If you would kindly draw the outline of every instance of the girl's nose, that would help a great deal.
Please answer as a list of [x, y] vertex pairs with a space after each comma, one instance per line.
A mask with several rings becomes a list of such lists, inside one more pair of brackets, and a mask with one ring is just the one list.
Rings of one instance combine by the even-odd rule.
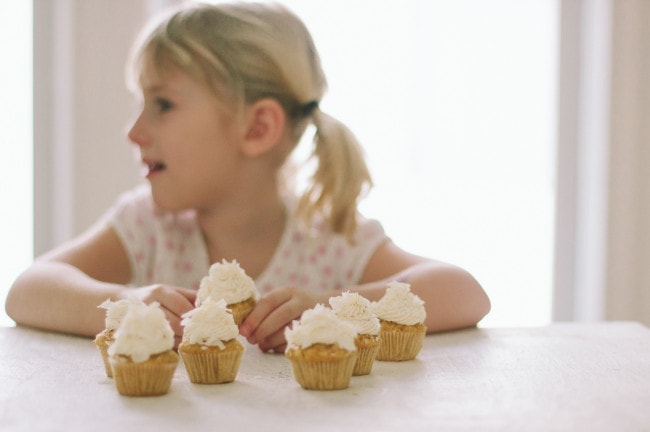
[[141, 147], [146, 146], [148, 142], [148, 140], [143, 123], [143, 116], [144, 115], [140, 114], [133, 123], [131, 127], [128, 132], [128, 137], [130, 141], [137, 145]]

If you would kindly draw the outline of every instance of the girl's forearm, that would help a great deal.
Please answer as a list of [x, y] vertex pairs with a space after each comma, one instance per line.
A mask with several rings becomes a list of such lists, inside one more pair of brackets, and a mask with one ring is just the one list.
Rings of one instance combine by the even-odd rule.
[[87, 336], [93, 336], [104, 328], [105, 311], [96, 307], [108, 298], [117, 299], [124, 290], [125, 286], [97, 281], [73, 266], [59, 262], [45, 261], [37, 261], [16, 279], [8, 295], [5, 306], [8, 315], [19, 324], [50, 330]]
[[411, 291], [424, 301], [427, 315], [425, 322], [428, 333], [457, 329], [475, 326], [490, 310], [490, 301], [479, 283], [467, 272], [457, 267], [437, 262], [422, 262], [383, 280], [369, 283], [350, 288], [350, 291], [355, 291], [372, 301], [377, 301], [384, 295], [387, 282], [395, 280], [411, 284]]

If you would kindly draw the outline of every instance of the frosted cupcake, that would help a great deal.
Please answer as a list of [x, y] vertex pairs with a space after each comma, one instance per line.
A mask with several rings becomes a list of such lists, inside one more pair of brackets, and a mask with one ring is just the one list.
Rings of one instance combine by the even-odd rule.
[[174, 373], [178, 363], [178, 355], [173, 351], [174, 341], [174, 334], [165, 316], [158, 303], [148, 305], [130, 307], [115, 334], [115, 340], [109, 347], [108, 352], [116, 386], [119, 393], [126, 396], [152, 396], [165, 394], [169, 390]]
[[290, 360], [295, 379], [304, 389], [323, 390], [335, 390], [348, 388], [357, 356], [357, 351], [354, 342], [356, 331], [353, 326], [337, 317], [334, 311], [319, 304], [315, 308], [305, 311], [299, 321], [293, 321], [292, 328], [285, 329], [285, 336], [288, 344], [284, 355]]
[[142, 306], [145, 304], [134, 296], [129, 298], [120, 300], [114, 302], [109, 300], [104, 301], [98, 308], [106, 309], [105, 325], [105, 329], [101, 332], [97, 334], [94, 341], [102, 357], [107, 377], [112, 377], [112, 371], [109, 359], [108, 348], [114, 340], [114, 334], [130, 307], [135, 306]]
[[372, 308], [380, 321], [380, 331], [381, 347], [377, 355], [377, 360], [388, 361], [402, 361], [415, 359], [422, 347], [426, 330], [424, 323], [426, 315], [423, 301], [416, 295], [410, 292], [410, 284], [397, 282], [390, 282], [387, 287], [385, 295], [379, 301], [372, 304]]
[[236, 338], [239, 332], [232, 315], [224, 300], [215, 301], [209, 298], [202, 302], [200, 307], [192, 310], [183, 315], [182, 325], [184, 326], [183, 340], [179, 346], [178, 351], [183, 361], [191, 382], [199, 384], [210, 384], [225, 383], [234, 381], [238, 370], [244, 349], [244, 347]]
[[328, 302], [338, 317], [348, 322], [354, 326], [357, 332], [355, 339], [355, 343], [358, 353], [353, 372], [353, 376], [366, 375], [370, 373], [381, 344], [379, 336], [380, 325], [377, 317], [371, 309], [371, 302], [357, 293], [346, 292], [339, 296], [330, 298]]
[[204, 277], [201, 281], [196, 300], [196, 306], [198, 307], [209, 297], [216, 300], [224, 299], [228, 307], [232, 312], [235, 323], [237, 325], [241, 324], [251, 311], [255, 305], [259, 297], [259, 293], [252, 278], [247, 275], [236, 260], [229, 262], [224, 260], [220, 263], [215, 263], [210, 267], [208, 275]]

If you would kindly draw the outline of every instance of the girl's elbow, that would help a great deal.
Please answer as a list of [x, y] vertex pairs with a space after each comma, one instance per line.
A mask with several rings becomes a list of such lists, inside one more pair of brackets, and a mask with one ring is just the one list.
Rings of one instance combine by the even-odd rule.
[[19, 297], [14, 288], [12, 288], [7, 295], [4, 306], [6, 315], [10, 317], [12, 320], [18, 324], [22, 324], [20, 303], [17, 297]]
[[473, 325], [475, 326], [484, 318], [488, 315], [491, 310], [491, 302], [489, 298], [485, 292], [481, 288], [481, 292], [475, 306], [475, 312], [474, 321]]
[[456, 318], [456, 324], [457, 328], [467, 328], [476, 327], [481, 320], [487, 316], [492, 307], [491, 302], [486, 292], [475, 278], [468, 272], [461, 270], [457, 284], [455, 288], [460, 295], [457, 299], [456, 309], [457, 313]]
[[492, 306], [489, 297], [478, 281], [468, 274], [468, 305], [470, 305], [472, 320], [472, 326], [477, 325], [490, 311]]
[[30, 302], [30, 290], [31, 284], [24, 272], [16, 279], [8, 292], [4, 303], [5, 313], [17, 324], [21, 324], [30, 325], [30, 311], [33, 310], [33, 306]]

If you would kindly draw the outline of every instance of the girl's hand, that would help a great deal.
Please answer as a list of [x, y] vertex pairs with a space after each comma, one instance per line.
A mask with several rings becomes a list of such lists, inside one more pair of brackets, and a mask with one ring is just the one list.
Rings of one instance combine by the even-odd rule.
[[154, 302], [158, 302], [166, 317], [175, 335], [175, 341], [174, 348], [177, 348], [181, 341], [183, 332], [183, 328], [181, 325], [182, 315], [186, 312], [194, 308], [194, 304], [196, 296], [196, 291], [183, 288], [158, 284], [143, 287], [133, 290], [127, 290], [128, 295], [134, 295], [145, 303], [150, 304]]
[[251, 313], [240, 326], [240, 333], [252, 344], [257, 344], [262, 351], [273, 351], [281, 354], [286, 348], [286, 341], [283, 330], [295, 319], [299, 319], [303, 312], [321, 302], [325, 301], [330, 297], [293, 286], [288, 286], [274, 290], [261, 298]]

